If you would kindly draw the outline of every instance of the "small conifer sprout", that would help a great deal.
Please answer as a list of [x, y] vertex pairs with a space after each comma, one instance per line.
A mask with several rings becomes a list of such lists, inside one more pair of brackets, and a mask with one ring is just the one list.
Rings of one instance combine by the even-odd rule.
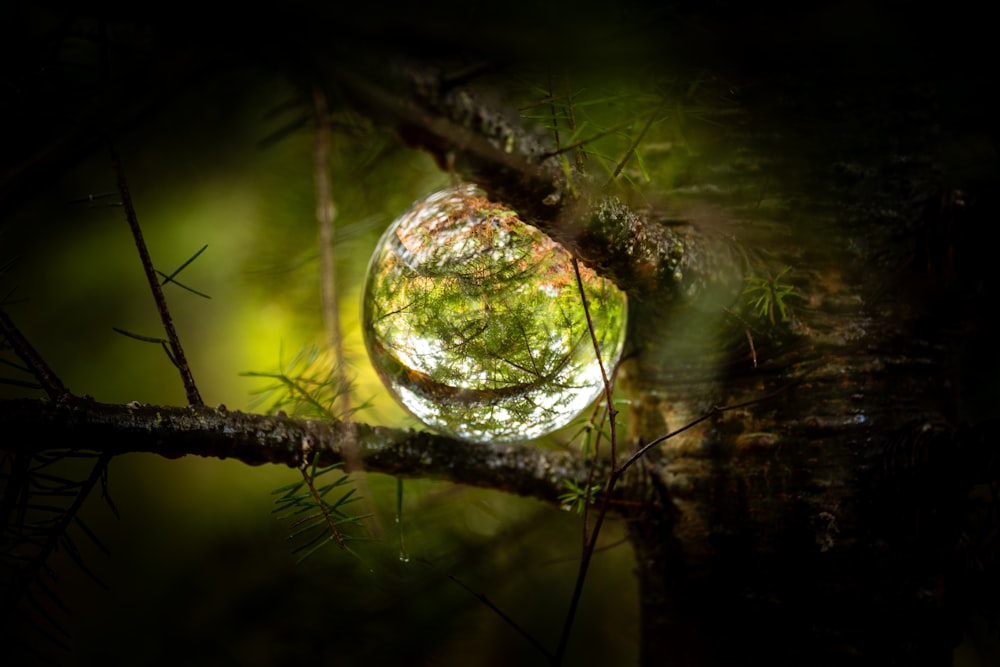
[[[432, 194], [416, 203], [387, 229], [376, 248], [368, 270], [363, 303], [364, 338], [373, 365], [391, 394], [416, 418], [438, 433], [473, 441], [508, 442], [536, 438], [567, 425], [599, 396], [604, 388], [600, 363], [610, 370], [619, 359], [625, 339], [627, 304], [625, 295], [614, 284], [581, 265], [580, 270], [587, 305], [585, 309], [569, 252], [537, 229], [521, 221], [514, 210], [489, 200], [475, 185], [464, 185]], [[601, 354], [599, 363], [587, 321], [588, 308]]]

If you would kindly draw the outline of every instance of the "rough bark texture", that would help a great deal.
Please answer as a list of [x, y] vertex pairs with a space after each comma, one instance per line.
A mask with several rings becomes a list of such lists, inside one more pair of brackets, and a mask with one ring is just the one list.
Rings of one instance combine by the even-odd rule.
[[484, 100], [458, 86], [443, 69], [420, 69], [381, 59], [376, 64], [356, 70], [331, 65], [329, 76], [339, 83], [347, 101], [397, 131], [409, 144], [434, 154], [440, 166], [483, 188], [490, 196], [514, 208], [525, 221], [540, 228], [636, 298], [652, 298], [661, 303], [671, 299], [698, 301], [702, 308], [712, 309], [712, 298], [732, 299], [741, 287], [747, 263], [729, 239], [686, 224], [667, 226], [628, 206], [615, 195], [602, 195], [593, 178], [574, 171], [570, 174], [541, 138], [523, 128], [504, 110], [495, 109]]
[[500, 447], [454, 440], [422, 431], [391, 429], [361, 423], [299, 420], [280, 415], [257, 415], [220, 408], [101, 404], [88, 399], [59, 401], [11, 400], [0, 402], [0, 432], [26, 434], [5, 439], [4, 450], [27, 456], [47, 450], [73, 448], [113, 455], [147, 451], [170, 459], [191, 455], [223, 459], [233, 458], [249, 465], [273, 464], [300, 467], [317, 455], [320, 467], [347, 462], [349, 453], [355, 450], [365, 471], [408, 477], [438, 478], [475, 486], [494, 488], [555, 503], [563, 490], [563, 479], [586, 480], [591, 468], [573, 452], [552, 452], [519, 444]]
[[[733, 232], [780, 265], [788, 263], [801, 299], [790, 300], [792, 321], [757, 339], [758, 364], [716, 363], [717, 351], [689, 333], [684, 312], [633, 311], [639, 327], [675, 340], [667, 346], [649, 338], [627, 377], [634, 391], [645, 397], [633, 419], [639, 441], [684, 423], [712, 406], [738, 402], [785, 386], [767, 401], [727, 414], [663, 445], [655, 510], [631, 524], [643, 579], [645, 663], [738, 665], [762, 663], [788, 665], [947, 665], [960, 634], [967, 575], [955, 562], [962, 551], [962, 512], [971, 489], [995, 476], [995, 454], [982, 440], [983, 427], [956, 434], [973, 358], [993, 356], [982, 347], [957, 354], [984, 325], [973, 294], [992, 293], [993, 280], [976, 263], [983, 225], [994, 205], [985, 191], [977, 202], [954, 206], [953, 174], [940, 174], [924, 141], [927, 118], [912, 119], [883, 137], [849, 136], [852, 125], [811, 115], [816, 109], [798, 103], [768, 113], [798, 115], [796, 124], [775, 129], [766, 143], [766, 162], [787, 189], [770, 192], [755, 219], [735, 221]], [[824, 100], [876, 126], [886, 108], [874, 102], [870, 116], [841, 90]], [[836, 133], [843, 137], [841, 145], [809, 144], [808, 137]], [[741, 210], [736, 197], [728, 210]]]

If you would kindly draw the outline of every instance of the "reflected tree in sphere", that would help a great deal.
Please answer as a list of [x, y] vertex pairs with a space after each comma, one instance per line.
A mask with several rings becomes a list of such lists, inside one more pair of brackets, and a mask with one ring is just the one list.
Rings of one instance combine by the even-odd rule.
[[[373, 364], [388, 389], [410, 413], [439, 433], [475, 441], [503, 442], [532, 439], [567, 425], [602, 393], [603, 381], [570, 253], [539, 230], [521, 221], [514, 210], [489, 200], [475, 185], [465, 185], [432, 194], [414, 205], [388, 228], [377, 246], [368, 271], [363, 308], [365, 342]], [[580, 265], [583, 289], [605, 368], [612, 368], [621, 354], [625, 336], [627, 309], [626, 296], [612, 283]]]

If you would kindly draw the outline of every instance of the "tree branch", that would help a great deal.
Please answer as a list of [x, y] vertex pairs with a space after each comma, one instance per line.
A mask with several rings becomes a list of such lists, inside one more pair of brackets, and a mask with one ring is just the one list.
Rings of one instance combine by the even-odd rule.
[[41, 356], [27, 340], [4, 310], [0, 307], [0, 339], [6, 340], [15, 353], [22, 359], [38, 381], [48, 396], [53, 399], [61, 399], [70, 395], [69, 391], [52, 369], [46, 363]]
[[355, 69], [329, 63], [329, 76], [336, 81], [347, 102], [385, 126], [395, 129], [408, 144], [429, 151], [443, 168], [451, 169], [483, 188], [491, 197], [516, 209], [523, 220], [546, 232], [594, 269], [637, 298], [704, 304], [707, 295], [722, 296], [723, 306], [730, 305], [743, 287], [745, 261], [731, 240], [690, 225], [664, 225], [649, 214], [640, 214], [616, 196], [603, 193], [601, 184], [576, 171], [571, 176], [557, 156], [519, 122], [476, 98], [471, 91], [448, 84], [445, 73], [394, 63]]
[[118, 405], [85, 400], [55, 402], [27, 399], [0, 401], [0, 433], [25, 435], [7, 438], [1, 448], [16, 453], [73, 448], [65, 443], [88, 443], [79, 447], [111, 455], [145, 452], [175, 459], [187, 455], [224, 459], [233, 458], [249, 465], [278, 464], [300, 467], [304, 448], [319, 455], [320, 467], [342, 462], [353, 464], [344, 455], [354, 447], [365, 471], [409, 477], [437, 478], [463, 484], [505, 491], [554, 503], [564, 491], [563, 480], [572, 479], [582, 483], [588, 477], [589, 463], [574, 452], [549, 451], [530, 445], [496, 445], [469, 443], [424, 432], [349, 422], [301, 420], [281, 415], [261, 415], [196, 406], [180, 407], [132, 404]]
[[109, 140], [109, 150], [112, 163], [118, 179], [118, 186], [126, 218], [133, 236], [140, 260], [167, 336], [172, 359], [180, 374], [190, 405], [202, 405], [203, 401], [197, 388], [169, 310], [162, 287], [158, 279], [143, 237], [120, 158], [113, 144]]

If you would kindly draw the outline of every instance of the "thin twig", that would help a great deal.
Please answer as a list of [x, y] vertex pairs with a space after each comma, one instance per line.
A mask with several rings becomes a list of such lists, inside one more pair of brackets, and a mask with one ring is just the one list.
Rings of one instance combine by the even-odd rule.
[[[44, 542], [16, 578], [12, 581], [5, 595], [9, 594], [9, 600], [19, 599], [30, 584], [39, 580], [39, 573], [44, 568], [49, 557], [58, 547], [61, 539], [65, 536], [70, 524], [76, 519], [80, 510], [96, 484], [102, 480], [112, 456], [108, 453], [101, 453], [87, 478], [79, 485], [78, 490], [69, 506], [64, 510], [62, 516], [48, 530]], [[94, 577], [96, 582], [101, 582]]]
[[550, 661], [554, 664], [557, 658], [544, 647], [541, 643], [498, 607], [485, 595], [472, 589], [452, 574], [447, 574], [448, 578], [465, 590], [496, 614], [502, 620], [510, 627], [523, 637], [530, 643]]
[[314, 174], [320, 269], [321, 304], [326, 330], [327, 343], [339, 368], [338, 375], [344, 389], [339, 396], [340, 410], [344, 417], [350, 414], [350, 396], [344, 376], [345, 360], [336, 286], [333, 225], [337, 212], [330, 185], [330, 170], [329, 166], [332, 138], [328, 107], [325, 93], [318, 83], [313, 88], [313, 104], [315, 128], [314, 153]]
[[617, 179], [632, 155], [633, 155], [654, 121], [659, 112], [659, 107], [651, 113], [647, 121], [640, 132], [630, 146], [623, 157], [619, 162], [614, 170], [609, 183]]
[[48, 366], [39, 354], [22, 334], [4, 310], [0, 308], [0, 332], [17, 355], [23, 360], [48, 396], [53, 399], [59, 399], [69, 396], [70, 392], [55, 373]]
[[[593, 480], [596, 474], [599, 454], [604, 422], [607, 418], [607, 410], [605, 405], [605, 409], [601, 411], [601, 421], [597, 426], [593, 454], [589, 468], [585, 489], [591, 489], [593, 485]], [[582, 550], [586, 549], [590, 533], [590, 500], [588, 495], [587, 502], [584, 503], [582, 515]], [[593, 423], [593, 416], [590, 421]]]
[[323, 499], [314, 485], [313, 476], [316, 468], [315, 459], [312, 468], [312, 475], [307, 471], [306, 466], [301, 467], [300, 471], [310, 493], [314, 501], [319, 508], [323, 515], [324, 521], [341, 549], [345, 549], [346, 547], [343, 535], [337, 527], [336, 522]]
[[196, 385], [171, 317], [162, 288], [153, 265], [139, 225], [135, 209], [130, 194], [124, 170], [119, 156], [112, 142], [108, 141], [108, 145], [113, 167], [117, 175], [119, 192], [122, 198], [122, 203], [146, 277], [152, 293], [169, 342], [171, 357], [179, 370], [186, 393], [189, 405], [200, 406], [204, 404]]
[[[344, 347], [337, 292], [334, 247], [334, 221], [338, 213], [331, 189], [330, 159], [332, 147], [332, 131], [326, 95], [321, 85], [315, 83], [312, 88], [315, 133], [314, 146], [314, 173], [320, 269], [321, 304], [326, 330], [327, 344], [333, 355], [336, 366], [336, 381], [339, 387], [338, 406], [340, 419], [347, 419], [352, 412], [350, 385], [346, 374], [347, 363]], [[357, 477], [366, 516], [373, 517], [366, 525], [373, 536], [380, 537], [382, 533], [374, 508], [370, 503], [366, 479], [364, 475]], [[356, 449], [347, 448], [345, 455], [348, 469], [353, 471], [364, 469]]]
[[721, 406], [714, 406], [704, 414], [672, 432], [668, 433], [653, 440], [637, 450], [616, 470], [613, 476], [620, 476], [637, 461], [643, 457], [649, 450], [663, 442], [693, 427], [710, 418], [723, 413], [757, 404], [775, 397], [801, 381], [800, 377], [765, 395], [738, 403]]
[[594, 327], [582, 280], [578, 259], [573, 255], [572, 263], [579, 292], [595, 354], [601, 373], [610, 421], [609, 427], [611, 443], [612, 473], [614, 469], [614, 461], [616, 457], [616, 442], [615, 419], [617, 411], [614, 407], [611, 384], [603, 361], [599, 342]]
[[588, 327], [603, 381], [609, 425], [611, 468], [605, 493], [592, 531], [583, 551], [574, 588], [563, 626], [557, 650], [550, 662], [555, 666], [561, 665], [566, 650], [592, 557], [595, 551], [601, 528], [609, 510], [615, 484], [619, 476], [615, 468], [617, 456], [616, 411], [613, 401], [613, 388], [605, 368], [585, 293], [578, 262], [574, 255], [572, 262], [579, 292], [586, 317]]
[[757, 368], [758, 364], [756, 351], [752, 335], [749, 327], [747, 326], [744, 330], [747, 338], [750, 350], [753, 367]]
[[752, 334], [752, 328], [750, 324], [746, 319], [736, 312], [729, 308], [724, 308], [725, 312], [739, 321], [743, 324], [746, 338], [748, 342], [753, 368], [758, 368], [758, 359], [755, 345]]
[[539, 160], [544, 160], [582, 147], [603, 137], [614, 133], [630, 125], [634, 121], [630, 119], [617, 124], [605, 130], [599, 132], [584, 139], [579, 140], [568, 145], [545, 153], [539, 156]]
[[[582, 555], [577, 578], [557, 651], [550, 663], [556, 667], [562, 664], [574, 618], [582, 593], [583, 586], [591, 559], [596, 549], [597, 539], [612, 502], [613, 491], [618, 481], [631, 466], [655, 446], [685, 431], [718, 414], [750, 406], [771, 399], [795, 384], [800, 380], [795, 380], [766, 395], [738, 403], [724, 406], [715, 406], [703, 415], [680, 428], [655, 439], [632, 454], [620, 467], [612, 459], [611, 470], [594, 527]], [[613, 419], [611, 437], [613, 446], [615, 435]]]
[[559, 121], [555, 104], [555, 99], [553, 90], [551, 73], [549, 73], [547, 82], [548, 86], [547, 90], [549, 97], [548, 101], [552, 120], [552, 126], [554, 145], [558, 146], [560, 142]]

